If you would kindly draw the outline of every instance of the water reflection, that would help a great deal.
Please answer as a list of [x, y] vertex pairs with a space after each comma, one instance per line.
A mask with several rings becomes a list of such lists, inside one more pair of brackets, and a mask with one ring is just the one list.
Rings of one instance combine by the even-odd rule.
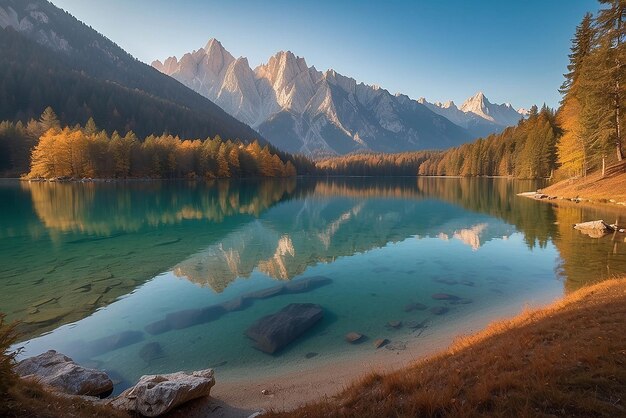
[[489, 241], [505, 239], [519, 232], [528, 249], [545, 248], [553, 243], [559, 253], [555, 275], [563, 280], [566, 290], [576, 289], [589, 281], [626, 272], [626, 260], [623, 236], [591, 239], [570, 228], [574, 222], [616, 216], [603, 209], [555, 206], [515, 196], [519, 192], [535, 189], [536, 184], [502, 179], [301, 179], [256, 181], [91, 183], [85, 184], [0, 183], [0, 306], [10, 319], [22, 319], [24, 335], [34, 335], [83, 318], [161, 273], [171, 271], [178, 277], [223, 293], [237, 278], [250, 278], [257, 272], [275, 280], [288, 280], [303, 275], [312, 267], [407, 240], [432, 238], [460, 242], [477, 252]]

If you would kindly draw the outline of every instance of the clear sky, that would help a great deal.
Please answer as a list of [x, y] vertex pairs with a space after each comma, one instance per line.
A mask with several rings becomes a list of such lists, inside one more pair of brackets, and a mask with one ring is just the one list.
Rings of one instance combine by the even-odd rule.
[[516, 107], [527, 107], [536, 103], [557, 106], [560, 99], [558, 91], [566, 68], [571, 38], [585, 11], [596, 12], [599, 6], [595, 0], [397, 0], [373, 2], [365, 0], [321, 0], [315, 1], [265, 0], [51, 0], [57, 5], [108, 37], [134, 56], [147, 63], [203, 47], [210, 38], [217, 38], [235, 57], [246, 56], [253, 68], [280, 50], [289, 50], [304, 58], [321, 71], [330, 68], [368, 84], [377, 84], [393, 93], [401, 92], [413, 98], [425, 97], [430, 101], [454, 100], [458, 104], [481, 89], [492, 102], [510, 102]]

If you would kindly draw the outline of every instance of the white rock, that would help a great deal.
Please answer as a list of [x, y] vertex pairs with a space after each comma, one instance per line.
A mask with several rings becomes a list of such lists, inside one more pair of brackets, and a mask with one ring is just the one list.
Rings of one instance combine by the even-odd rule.
[[77, 364], [70, 358], [53, 350], [50, 350], [40, 355], [28, 358], [18, 363], [15, 367], [15, 372], [20, 376], [27, 379], [32, 379], [49, 386], [61, 392], [74, 395], [98, 396], [113, 390], [113, 383], [106, 373], [98, 370], [85, 368]]
[[153, 417], [161, 415], [184, 403], [194, 399], [210, 395], [210, 391], [215, 383], [213, 368], [194, 372], [180, 372], [162, 375], [150, 375], [142, 376], [139, 381], [134, 387], [127, 390], [110, 402], [111, 406], [128, 411], [133, 411], [149, 417]]

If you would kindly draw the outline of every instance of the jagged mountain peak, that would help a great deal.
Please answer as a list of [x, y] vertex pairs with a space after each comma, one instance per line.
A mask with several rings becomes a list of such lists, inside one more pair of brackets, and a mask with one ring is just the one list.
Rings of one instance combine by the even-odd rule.
[[206, 51], [213, 50], [211, 49], [217, 48], [215, 49], [226, 50], [223, 46], [220, 41], [214, 38], [210, 38], [207, 43], [203, 49]]
[[[487, 100], [483, 93], [479, 92], [465, 102], [476, 113], [461, 111], [453, 101], [431, 104], [423, 98], [414, 100], [400, 93], [393, 95], [387, 90], [376, 85], [367, 85], [332, 69], [320, 72], [314, 66], [309, 67], [305, 59], [288, 50], [279, 51], [253, 70], [243, 58], [234, 59], [226, 58], [227, 64], [218, 72], [210, 70], [221, 58], [231, 56], [218, 41], [210, 39], [204, 59], [200, 62], [183, 63], [181, 58], [176, 70], [165, 64], [155, 66], [223, 107], [227, 112], [254, 127], [276, 145], [288, 151], [310, 153], [318, 155], [343, 154], [360, 150], [395, 152], [431, 148], [446, 148], [503, 128], [489, 116], [502, 111]], [[215, 56], [209, 51], [223, 51]], [[502, 104], [504, 110], [510, 109]]]
[[491, 104], [482, 91], [479, 91], [474, 95], [466, 100], [462, 105], [460, 109], [465, 112], [473, 112], [475, 113], [480, 112], [484, 112], [489, 113], [489, 105]]

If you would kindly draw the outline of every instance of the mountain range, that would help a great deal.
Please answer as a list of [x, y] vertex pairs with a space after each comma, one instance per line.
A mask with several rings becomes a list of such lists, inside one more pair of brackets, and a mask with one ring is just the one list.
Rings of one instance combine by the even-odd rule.
[[473, 96], [467, 99], [459, 109], [453, 101], [429, 103], [424, 97], [420, 98], [416, 101], [426, 106], [434, 112], [447, 118], [454, 123], [466, 129], [475, 137], [482, 137], [502, 131], [506, 127], [516, 125], [520, 119], [528, 115], [528, 111], [522, 108], [515, 110], [509, 103], [501, 104], [494, 104], [489, 101], [482, 92], [478, 92]]
[[516, 124], [524, 116], [507, 104], [502, 105], [492, 104], [481, 92], [467, 100], [459, 110], [452, 102], [432, 104], [423, 99], [413, 100], [402, 94], [393, 95], [384, 89], [358, 82], [331, 69], [324, 72], [308, 66], [305, 59], [287, 51], [278, 52], [264, 64], [252, 69], [245, 57], [234, 58], [217, 39], [211, 39], [205, 47], [185, 54], [179, 59], [175, 57], [153, 61], [152, 66], [213, 101], [227, 112], [255, 129], [272, 143], [283, 150], [311, 155], [337, 155], [361, 151], [396, 152], [413, 150], [449, 148], [482, 136], [501, 131], [504, 127]]
[[209, 100], [134, 58], [113, 42], [46, 0], [0, 0], [0, 114], [0, 120], [25, 120], [38, 117], [47, 106], [51, 106], [57, 113], [62, 123], [68, 125], [83, 124], [92, 116], [100, 128], [122, 131], [133, 130], [140, 136], [167, 132], [189, 138], [202, 138], [219, 135], [223, 137], [251, 141], [260, 137], [257, 132], [225, 112]]
[[480, 92], [458, 109], [453, 103], [442, 104], [412, 99], [402, 94], [392, 94], [382, 88], [358, 82], [331, 69], [321, 72], [289, 51], [277, 53], [264, 64], [252, 69], [245, 57], [235, 58], [214, 38], [207, 45], [180, 58], [170, 57], [163, 62], [155, 61], [151, 67], [137, 60], [113, 42], [46, 0], [0, 0], [0, 87], [3, 93], [0, 99], [0, 120], [25, 120], [38, 117], [46, 106], [52, 106], [65, 125], [83, 124], [92, 116], [98, 125], [110, 132], [134, 130], [140, 137], [167, 132], [187, 138], [204, 138], [217, 135], [232, 139], [268, 141], [282, 150], [314, 156], [340, 155], [361, 151], [396, 152], [426, 149], [445, 149], [500, 130], [517, 122], [522, 116], [509, 105], [493, 105]]

